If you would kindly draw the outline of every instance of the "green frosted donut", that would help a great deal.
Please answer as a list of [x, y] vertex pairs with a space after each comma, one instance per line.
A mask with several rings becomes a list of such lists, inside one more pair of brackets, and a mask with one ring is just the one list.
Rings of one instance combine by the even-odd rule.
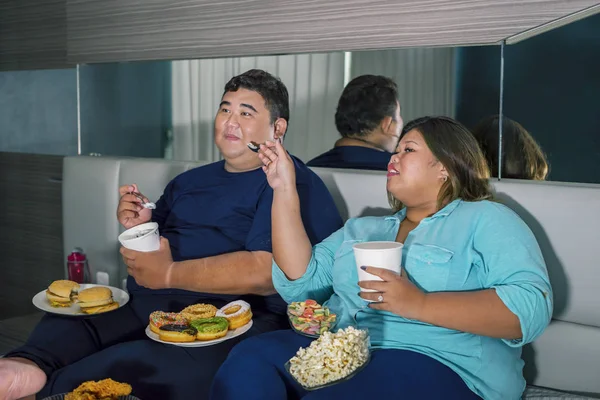
[[200, 333], [216, 333], [228, 330], [229, 324], [228, 320], [223, 317], [214, 317], [210, 318], [205, 318], [194, 320], [189, 324], [196, 329]]

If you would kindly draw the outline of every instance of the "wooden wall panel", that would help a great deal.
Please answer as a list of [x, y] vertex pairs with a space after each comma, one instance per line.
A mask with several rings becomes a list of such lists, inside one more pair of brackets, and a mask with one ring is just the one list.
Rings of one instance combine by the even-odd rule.
[[31, 313], [36, 311], [31, 302], [33, 295], [42, 290], [53, 280], [61, 278], [64, 274], [62, 223], [62, 156], [38, 155], [0, 152], [0, 320], [11, 317]]
[[0, 0], [0, 70], [18, 70], [64, 68], [70, 67], [67, 61], [66, 16], [66, 0]]
[[67, 0], [68, 56], [70, 61], [83, 63], [159, 59], [184, 59], [271, 54], [427, 46], [440, 46], [496, 43], [505, 38], [596, 4], [594, 0], [408, 0], [404, 1], [384, 0], [258, 0], [237, 1], [188, 0]]

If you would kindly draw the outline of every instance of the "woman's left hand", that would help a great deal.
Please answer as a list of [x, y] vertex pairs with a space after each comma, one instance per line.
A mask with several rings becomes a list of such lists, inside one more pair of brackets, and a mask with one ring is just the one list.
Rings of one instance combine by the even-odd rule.
[[[375, 290], [375, 292], [359, 292], [362, 299], [375, 301], [369, 304], [369, 308], [388, 311], [408, 319], [419, 320], [424, 308], [426, 297], [426, 293], [423, 292], [407, 278], [387, 269], [372, 267], [369, 266], [363, 269], [367, 272], [383, 279], [383, 281], [361, 281], [358, 283], [361, 288]], [[381, 301], [380, 295], [384, 299]]]

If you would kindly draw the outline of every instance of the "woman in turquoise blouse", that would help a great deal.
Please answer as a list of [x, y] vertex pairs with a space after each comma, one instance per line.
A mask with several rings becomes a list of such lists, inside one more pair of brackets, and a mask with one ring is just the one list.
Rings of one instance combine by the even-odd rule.
[[[289, 331], [277, 331], [246, 340], [233, 349], [214, 381], [211, 395], [216, 399], [357, 398], [368, 396], [378, 399], [406, 398], [431, 399], [519, 399], [525, 387], [521, 347], [539, 336], [549, 323], [552, 313], [552, 293], [545, 264], [535, 237], [522, 220], [508, 208], [493, 201], [488, 181], [489, 169], [475, 140], [467, 129], [453, 119], [424, 117], [408, 123], [403, 130], [397, 151], [391, 158], [388, 170], [387, 190], [396, 213], [387, 217], [369, 217], [350, 219], [343, 228], [312, 248], [302, 224], [292, 162], [280, 143], [268, 143], [268, 147], [262, 146], [260, 154], [269, 183], [274, 189], [272, 212], [273, 278], [275, 288], [288, 303], [312, 298], [330, 307], [339, 317], [338, 328], [350, 326], [368, 330], [374, 351], [370, 363], [351, 380], [307, 393], [294, 382], [283, 366], [299, 348], [308, 346], [311, 340]], [[359, 282], [352, 245], [363, 241], [395, 241], [403, 243], [401, 275], [373, 266], [365, 266], [366, 271], [382, 278], [382, 282]], [[376, 291], [360, 293], [360, 287]]]

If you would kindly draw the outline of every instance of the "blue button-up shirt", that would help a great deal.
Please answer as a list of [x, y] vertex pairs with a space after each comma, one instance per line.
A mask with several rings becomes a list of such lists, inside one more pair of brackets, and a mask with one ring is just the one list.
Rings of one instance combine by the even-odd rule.
[[273, 277], [275, 288], [288, 303], [312, 298], [329, 306], [338, 316], [338, 327], [354, 326], [368, 329], [373, 349], [407, 349], [428, 355], [453, 369], [473, 391], [485, 399], [519, 399], [525, 387], [525, 382], [522, 374], [521, 345], [532, 341], [542, 333], [551, 319], [553, 305], [551, 288], [544, 260], [534, 235], [523, 221], [510, 209], [498, 203], [488, 201], [466, 202], [459, 199], [452, 202], [432, 216], [424, 219], [407, 235], [402, 252], [402, 272], [425, 292], [451, 291], [469, 291], [493, 288], [504, 303], [520, 319], [522, 340], [502, 340], [444, 328], [404, 318], [389, 312], [370, 309], [359, 295], [358, 276], [352, 247], [355, 243], [369, 241], [394, 241], [406, 213], [404, 209], [389, 217], [367, 217], [348, 220], [344, 227], [313, 248], [311, 259], [306, 272], [301, 278], [290, 282], [274, 262]]

